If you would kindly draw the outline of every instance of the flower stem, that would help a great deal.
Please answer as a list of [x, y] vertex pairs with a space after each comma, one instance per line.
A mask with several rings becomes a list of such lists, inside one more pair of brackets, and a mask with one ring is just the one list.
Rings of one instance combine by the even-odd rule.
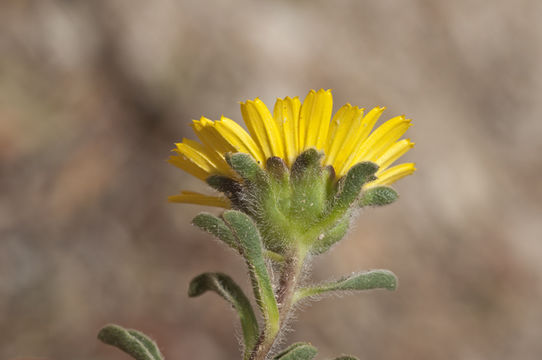
[[271, 333], [263, 330], [248, 360], [265, 360], [278, 336], [280, 332], [286, 324], [292, 308], [295, 291], [300, 277], [307, 251], [299, 247], [292, 255], [286, 258], [282, 266], [278, 288], [275, 294], [279, 309], [280, 324], [278, 331]]

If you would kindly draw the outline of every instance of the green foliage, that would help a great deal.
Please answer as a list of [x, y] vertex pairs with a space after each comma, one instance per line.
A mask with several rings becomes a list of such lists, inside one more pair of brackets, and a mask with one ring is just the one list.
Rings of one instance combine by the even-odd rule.
[[[327, 202], [325, 211], [317, 216], [317, 221], [313, 223], [308, 227], [304, 238], [306, 243], [310, 245], [312, 253], [319, 254], [327, 250], [335, 243], [341, 240], [346, 234], [351, 217], [353, 206], [361, 194], [361, 190], [364, 184], [374, 179], [374, 175], [378, 169], [377, 165], [371, 162], [363, 162], [355, 165], [350, 169], [346, 176], [342, 177], [333, 187], [327, 186], [327, 193], [329, 198]], [[334, 174], [328, 170], [326, 176], [325, 182], [329, 183], [329, 180]]]
[[135, 330], [127, 330], [117, 325], [111, 324], [101, 329], [98, 335], [98, 339], [107, 344], [114, 346], [118, 348], [137, 360], [164, 360], [156, 344], [144, 334]]
[[223, 192], [226, 196], [230, 197], [231, 195], [240, 191], [240, 186], [238, 182], [228, 177], [220, 175], [212, 175], [206, 179], [207, 184], [216, 190]]
[[337, 182], [335, 169], [330, 165], [326, 165], [328, 166], [323, 167], [323, 178], [325, 182], [327, 197], [327, 201], [331, 201], [336, 194], [338, 186], [337, 187]]
[[[233, 208], [247, 214], [256, 224], [265, 249], [272, 252], [270, 258], [277, 260], [301, 244], [313, 254], [321, 254], [343, 238], [349, 227], [353, 210], [356, 206], [381, 205], [390, 203], [397, 198], [397, 193], [391, 188], [382, 186], [371, 188], [362, 194], [363, 185], [374, 179], [378, 166], [371, 162], [364, 162], [354, 165], [345, 176], [337, 181], [333, 167], [321, 165], [322, 153], [312, 148], [299, 155], [294, 162], [290, 172], [283, 160], [277, 157], [270, 157], [266, 162], [266, 170], [262, 170], [260, 166], [250, 155], [242, 153], [227, 153], [226, 158], [229, 165], [239, 174], [242, 179], [232, 179], [222, 176], [211, 176], [206, 180], [209, 184], [226, 195], [231, 201]], [[233, 241], [225, 226], [215, 219], [196, 218], [194, 224], [213, 234], [234, 248], [238, 245]]]
[[253, 157], [248, 154], [242, 153], [227, 153], [226, 156], [226, 160], [233, 170], [234, 170], [245, 180], [255, 182], [260, 181], [266, 177], [265, 172], [261, 169], [259, 164], [255, 161]]
[[[192, 224], [213, 235], [235, 250], [239, 251], [239, 245], [231, 230], [222, 219], [208, 213], [200, 213], [192, 220]], [[284, 256], [270, 250], [265, 250], [264, 252], [265, 256], [275, 262], [284, 262]]]
[[264, 253], [265, 257], [277, 263], [283, 263], [285, 260], [284, 256], [273, 251], [269, 250], [264, 250]]
[[163, 359], [163, 356], [158, 348], [157, 344], [141, 332], [133, 329], [129, 329], [128, 332], [131, 335], [141, 342], [145, 347], [151, 354], [155, 360], [159, 360]]
[[312, 148], [310, 148], [299, 155], [296, 159], [292, 165], [291, 170], [291, 174], [294, 179], [297, 180], [307, 176], [307, 172], [316, 172], [320, 171], [320, 164], [323, 154]]
[[225, 224], [223, 220], [211, 214], [207, 213], [199, 213], [192, 221], [193, 224], [203, 230], [213, 235], [234, 249], [238, 250], [239, 246], [232, 232], [229, 227]]
[[316, 348], [307, 343], [299, 342], [291, 345], [280, 353], [274, 357], [275, 360], [309, 360], [314, 358], [318, 352]]
[[360, 202], [360, 206], [382, 206], [387, 205], [392, 203], [398, 199], [398, 194], [395, 190], [390, 187], [384, 186], [379, 186], [370, 188], [364, 191], [362, 198]]
[[[398, 281], [393, 273], [387, 270], [375, 270], [351, 275], [336, 281], [302, 288], [296, 288], [308, 254], [317, 255], [325, 252], [344, 237], [349, 228], [352, 216], [358, 206], [380, 206], [392, 203], [399, 195], [388, 186], [377, 186], [362, 192], [364, 184], [376, 179], [377, 165], [371, 162], [362, 162], [353, 166], [346, 175], [337, 180], [334, 167], [322, 165], [322, 153], [314, 149], [308, 149], [297, 157], [290, 170], [282, 159], [273, 156], [266, 160], [265, 171], [250, 155], [241, 153], [225, 154], [226, 161], [239, 176], [233, 178], [217, 175], [207, 177], [207, 183], [215, 189], [224, 193], [231, 201], [233, 210], [226, 210], [220, 218], [205, 212], [194, 217], [193, 224], [216, 237], [240, 253], [247, 265], [256, 302], [263, 316], [263, 330], [259, 325], [249, 300], [237, 284], [227, 275], [220, 273], [205, 273], [193, 279], [189, 288], [189, 296], [194, 297], [211, 290], [227, 300], [239, 315], [244, 339], [244, 360], [263, 360], [269, 353], [284, 321], [293, 305], [301, 299], [326, 293], [375, 289], [395, 290]], [[123, 332], [115, 328], [110, 341], [137, 354], [139, 360], [160, 360], [156, 358], [145, 358], [146, 354], [157, 355], [149, 349], [152, 344], [134, 333]], [[308, 343], [295, 343], [276, 356], [274, 360], [309, 360], [315, 357], [318, 350]], [[357, 360], [357, 358], [344, 355], [334, 360]], [[271, 260], [275, 265], [268, 268], [266, 260]]]
[[323, 154], [313, 149], [308, 149], [297, 158], [292, 166], [291, 175], [291, 185], [292, 189], [291, 204], [289, 215], [297, 231], [302, 232], [306, 231], [324, 212], [327, 206], [327, 201], [328, 197], [327, 190], [327, 182], [328, 174], [324, 172], [320, 163]]
[[372, 180], [374, 175], [378, 169], [378, 165], [371, 162], [362, 162], [353, 166], [348, 172], [341, 185], [333, 206], [332, 213], [343, 212], [350, 207], [353, 202], [357, 199], [360, 194], [363, 185]]
[[230, 303], [239, 315], [242, 329], [245, 347], [245, 352], [250, 351], [256, 343], [259, 333], [258, 323], [250, 302], [240, 287], [227, 275], [220, 273], [204, 273], [193, 279], [190, 284], [188, 294], [191, 297], [199, 296], [208, 291], [213, 291]]
[[277, 157], [270, 157], [266, 163], [266, 169], [273, 178], [279, 181], [287, 181], [289, 176], [289, 170], [286, 164], [281, 158]]
[[342, 239], [343, 239], [347, 232], [350, 224], [350, 216], [345, 216], [334, 226], [321, 234], [311, 246], [311, 253], [315, 255], [321, 254], [329, 250], [329, 248]]
[[249, 271], [255, 296], [266, 321], [267, 330], [275, 334], [279, 329], [279, 313], [277, 304], [268, 272], [264, 257], [262, 242], [255, 224], [247, 215], [239, 211], [231, 210], [224, 212], [222, 216], [239, 242], [241, 255], [245, 258]]
[[336, 281], [314, 286], [302, 288], [296, 291], [295, 300], [297, 301], [307, 297], [330, 292], [360, 290], [380, 289], [395, 290], [397, 286], [397, 278], [390, 270], [373, 270], [372, 271], [364, 272], [348, 276]]
[[237, 208], [242, 208], [242, 202], [240, 197], [242, 190], [241, 184], [237, 181], [231, 178], [225, 176], [217, 175], [212, 175], [206, 179], [207, 184], [216, 190], [221, 192], [228, 198], [229, 198], [233, 206]]

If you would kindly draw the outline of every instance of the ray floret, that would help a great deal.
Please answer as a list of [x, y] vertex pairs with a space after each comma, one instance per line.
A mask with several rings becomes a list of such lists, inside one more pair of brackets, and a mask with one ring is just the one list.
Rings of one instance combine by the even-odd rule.
[[[310, 90], [303, 102], [297, 97], [278, 98], [271, 113], [267, 106], [258, 98], [241, 102], [241, 113], [248, 131], [236, 122], [224, 116], [215, 121], [203, 117], [192, 122], [192, 127], [200, 142], [184, 138], [175, 148], [169, 162], [201, 180], [206, 181], [213, 176], [239, 180], [239, 175], [227, 164], [226, 154], [241, 153], [249, 154], [262, 169], [266, 169], [266, 164], [269, 158], [281, 158], [287, 168], [291, 168], [299, 155], [309, 149], [315, 149], [323, 154], [320, 160], [321, 165], [331, 167], [337, 180], [345, 176], [354, 165], [368, 161], [377, 164], [379, 168], [374, 179], [364, 185], [364, 189], [382, 185], [390, 185], [402, 178], [411, 174], [416, 170], [414, 163], [406, 163], [390, 167], [415, 145], [408, 139], [401, 139], [412, 123], [403, 115], [394, 117], [375, 128], [377, 122], [384, 111], [385, 107], [376, 107], [366, 112], [361, 108], [347, 104], [343, 106], [332, 116], [333, 98], [330, 90]], [[231, 204], [227, 198], [219, 196], [210, 196], [184, 191], [178, 195], [170, 196], [170, 201], [230, 208]]]

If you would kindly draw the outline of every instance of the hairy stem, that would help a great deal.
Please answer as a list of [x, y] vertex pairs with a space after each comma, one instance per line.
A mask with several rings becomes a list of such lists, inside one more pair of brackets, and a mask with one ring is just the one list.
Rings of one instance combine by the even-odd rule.
[[306, 255], [306, 251], [301, 249], [296, 249], [292, 256], [287, 257], [282, 267], [278, 288], [275, 295], [279, 309], [280, 324], [278, 332], [273, 333], [269, 333], [263, 330], [250, 356], [249, 360], [265, 360], [280, 332], [285, 326], [294, 302], [294, 296], [296, 287], [300, 277]]

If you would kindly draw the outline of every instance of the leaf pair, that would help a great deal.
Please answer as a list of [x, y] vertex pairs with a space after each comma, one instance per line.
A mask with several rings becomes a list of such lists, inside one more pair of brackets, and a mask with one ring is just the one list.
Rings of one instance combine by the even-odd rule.
[[[203, 212], [197, 215], [192, 221], [193, 224], [203, 230], [213, 235], [217, 238], [236, 251], [240, 252], [239, 243], [231, 229], [226, 224], [224, 220], [211, 214]], [[264, 256], [276, 262], [283, 262], [284, 260], [283, 256], [270, 250], [264, 249]]]
[[[277, 334], [280, 325], [279, 312], [265, 260], [263, 244], [257, 228], [253, 221], [246, 214], [233, 210], [223, 212], [222, 219], [206, 214], [200, 214], [193, 220], [194, 224], [217, 237], [236, 250], [243, 256], [248, 267], [253, 290], [256, 300], [265, 320], [265, 331], [269, 334]], [[189, 290], [189, 296], [197, 296], [207, 291], [214, 291], [228, 301], [234, 308], [240, 317], [243, 333], [245, 348], [245, 357], [252, 350], [256, 343], [258, 335], [258, 324], [251, 305], [248, 299], [239, 286], [229, 276], [218, 273], [205, 273], [192, 280]]]
[[384, 186], [378, 186], [362, 191], [364, 185], [372, 180], [376, 179], [375, 175], [379, 167], [377, 164], [370, 162], [362, 162], [353, 166], [343, 178], [339, 179], [338, 183], [334, 187], [334, 195], [330, 200], [327, 210], [322, 216], [320, 220], [310, 230], [308, 238], [311, 242], [311, 253], [316, 254], [320, 254], [326, 251], [333, 245], [344, 237], [348, 229], [351, 220], [350, 216], [351, 210], [357, 206], [381, 206], [391, 203], [396, 200], [398, 196], [394, 189]]

